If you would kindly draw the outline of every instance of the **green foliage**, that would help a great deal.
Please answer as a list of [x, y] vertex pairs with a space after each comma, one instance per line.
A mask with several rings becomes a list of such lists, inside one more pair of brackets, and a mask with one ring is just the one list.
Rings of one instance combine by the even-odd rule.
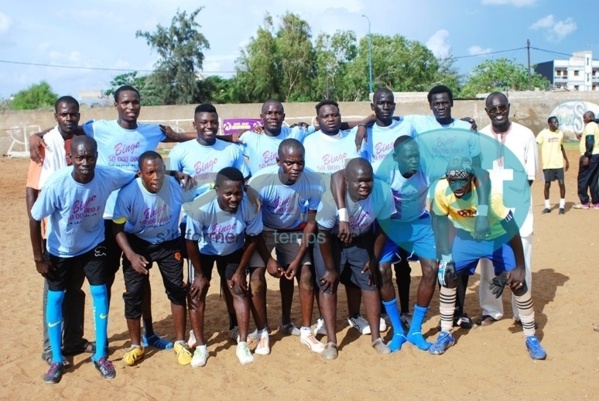
[[143, 106], [157, 105], [161, 105], [161, 100], [157, 92], [156, 84], [153, 84], [153, 75], [139, 76], [137, 71], [127, 73], [121, 74], [114, 77], [110, 83], [111, 88], [104, 91], [104, 95], [113, 97], [116, 90], [120, 87], [126, 85], [132, 86], [138, 90], [140, 94], [140, 101]]
[[53, 107], [58, 97], [58, 95], [52, 91], [52, 89], [48, 83], [42, 80], [39, 84], [32, 85], [28, 88], [13, 95], [10, 101], [10, 108], [14, 110], [27, 110], [43, 108]]
[[209, 49], [209, 43], [205, 36], [197, 30], [202, 27], [194, 20], [202, 9], [201, 7], [190, 13], [177, 11], [171, 22], [170, 28], [159, 25], [154, 33], [137, 31], [135, 36], [145, 38], [148, 45], [157, 52], [160, 58], [155, 65], [155, 70], [152, 76], [152, 82], [155, 86], [157, 95], [162, 104], [183, 104], [196, 103], [202, 101], [202, 88], [198, 81], [198, 72], [202, 70], [204, 58], [203, 49]]
[[530, 87], [529, 84], [529, 75], [526, 66], [511, 59], [500, 58], [495, 60], [486, 60], [474, 68], [471, 74], [468, 78], [461, 92], [462, 97], [473, 97], [479, 93], [486, 93], [494, 91], [509, 91], [531, 90], [536, 88], [546, 90], [550, 85], [549, 81], [538, 73], [533, 73], [530, 79]]

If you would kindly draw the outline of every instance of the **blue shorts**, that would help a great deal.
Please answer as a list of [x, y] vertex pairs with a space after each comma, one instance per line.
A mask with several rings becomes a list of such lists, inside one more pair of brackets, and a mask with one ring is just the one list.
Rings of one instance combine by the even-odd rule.
[[409, 253], [413, 253], [422, 258], [429, 259], [437, 259], [434, 233], [432, 228], [430, 215], [426, 212], [416, 220], [408, 222], [403, 222], [391, 219], [380, 225], [387, 235], [388, 239], [384, 247], [380, 260], [381, 263], [392, 262], [398, 261], [399, 246]]
[[479, 259], [486, 258], [492, 261], [495, 272], [495, 276], [504, 271], [511, 271], [516, 267], [516, 263], [514, 253], [509, 243], [509, 239], [507, 235], [502, 236], [491, 240], [476, 240], [462, 230], [457, 230], [452, 250], [452, 255], [456, 265], [456, 269], [458, 273], [463, 273], [468, 272], [471, 276], [475, 272]]

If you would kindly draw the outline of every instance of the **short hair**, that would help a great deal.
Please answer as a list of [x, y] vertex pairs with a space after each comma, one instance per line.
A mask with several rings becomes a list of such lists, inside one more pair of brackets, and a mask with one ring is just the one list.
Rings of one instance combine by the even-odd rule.
[[284, 107], [281, 101], [280, 101], [276, 99], [270, 99], [266, 101], [265, 101], [262, 106], [261, 109], [261, 114], [263, 113], [266, 106], [267, 105], [272, 103], [280, 105], [284, 113]]
[[155, 160], [160, 159], [158, 160], [163, 160], [161, 155], [155, 151], [147, 151], [142, 153], [139, 157], [138, 162], [138, 166], [140, 170], [141, 170], [143, 163], [147, 160]]
[[325, 99], [317, 104], [315, 107], [317, 115], [318, 115], [320, 110], [323, 106], [330, 105], [335, 106], [338, 110], [339, 108], [339, 107], [338, 103], [333, 100], [329, 99]]
[[56, 111], [58, 111], [58, 107], [60, 103], [66, 103], [71, 105], [75, 105], [79, 110], [79, 103], [74, 97], [70, 96], [66, 95], [68, 96], [63, 96], [57, 99], [54, 105], [55, 112]]
[[215, 183], [217, 186], [221, 184], [225, 181], [229, 181], [242, 182], [242, 184], [245, 180], [243, 175], [240, 170], [234, 167], [225, 167], [218, 172], [216, 176]]
[[554, 119], [558, 121], [559, 122], [558, 118], [555, 116], [550, 116], [547, 121], [547, 123], [550, 123], [551, 120]]
[[509, 104], [509, 100], [507, 96], [503, 93], [498, 91], [493, 91], [495, 92], [491, 92], [487, 97], [485, 101], [485, 105], [488, 105], [491, 100], [497, 97], [501, 97], [504, 98]]
[[141, 97], [139, 91], [135, 88], [133, 86], [127, 85], [122, 85], [124, 86], [120, 86], [114, 93], [114, 99], [117, 104], [119, 100], [120, 93], [124, 91], [132, 91], [136, 93], [138, 97]]
[[[373, 102], [374, 100], [374, 99], [384, 93], [391, 94], [394, 98], [394, 95], [392, 91], [388, 88], [384, 87], [376, 89], [376, 90], [373, 95]], [[395, 99], [394, 100], [395, 102]]]
[[400, 150], [405, 144], [413, 142], [413, 143], [417, 143], [416, 142], [411, 136], [407, 135], [401, 135], [395, 140], [394, 145], [394, 151], [396, 152]]
[[305, 154], [305, 149], [302, 143], [301, 142], [294, 138], [287, 138], [280, 143], [278, 148], [278, 152], [279, 158], [281, 158], [284, 152], [291, 149], [296, 150], [301, 150], [302, 153]]
[[359, 157], [351, 159], [347, 164], [346, 169], [346, 174], [350, 171], [352, 171], [358, 169], [364, 169], [372, 174], [373, 174], [373, 169], [371, 164], [367, 159], [360, 157]]
[[96, 154], [97, 152], [97, 143], [95, 139], [86, 135], [78, 135], [73, 138], [71, 142], [70, 149], [71, 153], [72, 153], [76, 150], [78, 145], [82, 144], [86, 146], [88, 145], [92, 147]]
[[446, 173], [446, 178], [461, 179], [466, 179], [470, 178], [474, 175], [473, 170], [472, 163], [472, 159], [468, 157], [453, 157], [449, 162], [447, 166]]
[[213, 104], [208, 103], [204, 103], [199, 105], [195, 108], [194, 115], [204, 112], [218, 114], [216, 109]]
[[427, 97], [429, 104], [432, 100], [432, 96], [436, 94], [447, 93], [449, 98], [452, 103], [453, 101], [453, 94], [450, 88], [444, 85], [439, 85], [435, 86], [428, 92]]

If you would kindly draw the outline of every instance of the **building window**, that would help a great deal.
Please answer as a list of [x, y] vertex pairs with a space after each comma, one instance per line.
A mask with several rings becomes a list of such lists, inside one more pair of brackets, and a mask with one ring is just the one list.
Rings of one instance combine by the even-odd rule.
[[579, 91], [579, 85], [574, 85], [574, 89], [575, 91]]
[[574, 76], [579, 76], [579, 71], [578, 70], [574, 70]]

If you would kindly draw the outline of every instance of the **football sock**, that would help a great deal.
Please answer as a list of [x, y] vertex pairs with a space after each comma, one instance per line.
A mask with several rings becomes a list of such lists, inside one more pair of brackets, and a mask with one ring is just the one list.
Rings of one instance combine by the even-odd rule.
[[61, 351], [62, 335], [62, 323], [63, 318], [62, 309], [62, 304], [64, 299], [65, 293], [64, 291], [54, 291], [48, 290], [47, 295], [46, 316], [47, 320], [48, 334], [52, 355], [52, 363], [62, 363], [63, 359]]
[[545, 208], [549, 209], [551, 208], [550, 201], [549, 199], [545, 199], [544, 202]]
[[414, 312], [410, 328], [407, 337], [408, 341], [422, 350], [428, 350], [432, 344], [426, 341], [421, 333], [421, 329], [424, 318], [428, 310], [428, 307], [423, 307], [415, 304]]
[[564, 198], [560, 198], [559, 203], [559, 208], [561, 209], [565, 208], [565, 200]]
[[108, 356], [105, 354], [107, 342], [108, 311], [108, 302], [106, 285], [90, 285], [90, 290], [93, 302], [96, 342], [96, 349], [92, 360], [96, 361], [103, 357]]
[[440, 292], [440, 304], [439, 308], [441, 317], [441, 331], [451, 333], [453, 330], [453, 320], [456, 297], [456, 288], [451, 289], [441, 285]]
[[523, 331], [525, 336], [530, 336], [535, 334], [535, 316], [533, 307], [533, 303], [530, 288], [524, 295], [520, 296], [515, 296], [516, 302], [519, 312], [519, 316], [522, 323]]
[[406, 340], [404, 332], [401, 323], [399, 311], [397, 305], [396, 297], [391, 300], [382, 302], [384, 306], [390, 321], [393, 328], [393, 335], [391, 340], [388, 345], [392, 352], [398, 351]]

